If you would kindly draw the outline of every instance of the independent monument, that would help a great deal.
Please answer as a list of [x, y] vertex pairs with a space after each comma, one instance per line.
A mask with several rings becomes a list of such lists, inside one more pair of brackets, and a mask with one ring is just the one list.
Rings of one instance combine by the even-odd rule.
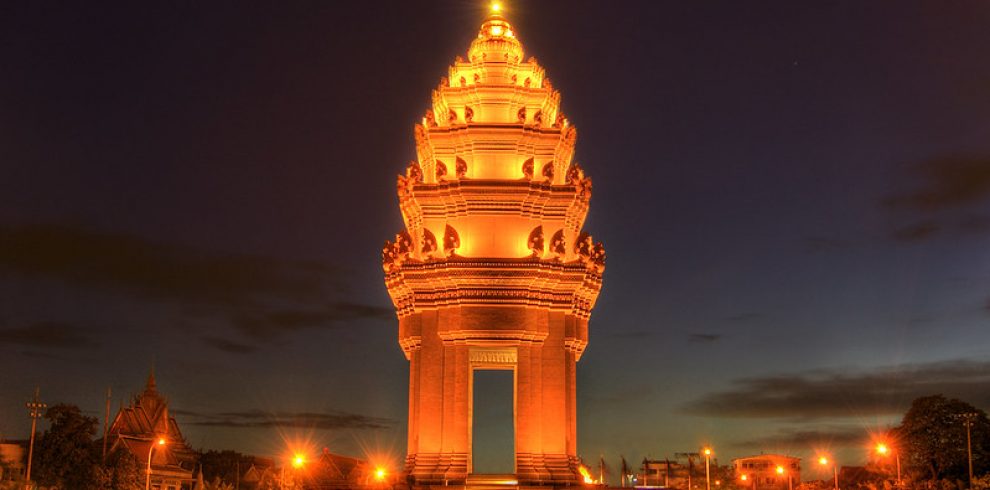
[[[415, 128], [417, 157], [398, 178], [397, 192], [405, 227], [382, 251], [385, 281], [399, 317], [399, 342], [410, 364], [406, 477], [413, 486], [567, 486], [579, 483], [576, 430], [576, 364], [587, 345], [589, 317], [601, 287], [605, 258], [604, 247], [582, 230], [591, 194], [591, 181], [573, 159], [577, 131], [560, 110], [560, 96], [535, 58], [526, 59], [516, 32], [495, 6], [463, 58], [458, 57], [432, 95], [432, 104]], [[477, 475], [472, 468], [472, 377], [477, 370], [512, 370], [514, 377], [515, 474], [509, 475]]]

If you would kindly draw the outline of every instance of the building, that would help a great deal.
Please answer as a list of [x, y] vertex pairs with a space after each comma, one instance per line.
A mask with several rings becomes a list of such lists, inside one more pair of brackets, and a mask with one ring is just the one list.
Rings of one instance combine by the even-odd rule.
[[151, 464], [151, 488], [157, 490], [186, 490], [192, 488], [197, 455], [187, 444], [175, 419], [169, 415], [167, 399], [158, 392], [153, 370], [149, 375], [145, 389], [142, 393], [133, 398], [130, 405], [121, 407], [108, 431], [110, 453], [123, 448], [130, 452], [141, 465]]
[[[319, 457], [302, 471], [303, 487], [307, 490], [339, 490], [366, 487], [373, 476], [369, 464], [364, 460], [330, 453], [325, 447]], [[287, 480], [291, 479], [290, 475]]]
[[24, 480], [27, 455], [27, 449], [28, 441], [24, 440], [6, 441], [0, 442], [0, 481], [20, 481]]
[[[535, 59], [525, 59], [523, 48], [512, 26], [494, 6], [468, 50], [466, 59], [458, 57], [432, 95], [432, 104], [415, 128], [417, 158], [398, 179], [397, 191], [405, 228], [382, 248], [385, 281], [399, 319], [399, 342], [410, 365], [408, 438], [405, 480], [413, 486], [444, 485], [565, 486], [580, 482], [576, 432], [576, 364], [587, 346], [589, 318], [602, 284], [605, 248], [582, 229], [591, 197], [591, 181], [573, 160], [577, 131], [560, 109], [560, 95]], [[514, 412], [514, 475], [482, 475], [474, 469], [472, 433], [475, 371], [501, 370], [512, 371]]]
[[733, 466], [737, 485], [744, 488], [748, 485], [753, 490], [791, 490], [801, 484], [801, 473], [800, 458], [775, 454], [762, 454], [760, 455], [734, 459]]

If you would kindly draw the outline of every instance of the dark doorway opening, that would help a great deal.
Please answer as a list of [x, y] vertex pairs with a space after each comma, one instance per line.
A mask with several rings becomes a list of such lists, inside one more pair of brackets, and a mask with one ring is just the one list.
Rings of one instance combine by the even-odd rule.
[[510, 474], [515, 472], [514, 421], [514, 372], [510, 370], [475, 370], [473, 374], [474, 378], [473, 392], [472, 437], [472, 473], [477, 474]]

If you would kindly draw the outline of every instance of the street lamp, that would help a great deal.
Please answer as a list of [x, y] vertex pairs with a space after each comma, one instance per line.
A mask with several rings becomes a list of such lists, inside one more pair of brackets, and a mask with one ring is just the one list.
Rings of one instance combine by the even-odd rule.
[[712, 452], [711, 448], [707, 447], [703, 449], [706, 461], [706, 490], [711, 490], [710, 473], [710, 463]]
[[[833, 462], [832, 466], [834, 478], [834, 490], [839, 490], [838, 477], [837, 468], [837, 464]], [[819, 463], [823, 466], [827, 466], [830, 462], [828, 458], [824, 456], [819, 458]]]
[[897, 485], [900, 486], [901, 484], [901, 469], [899, 457], [899, 452], [894, 451], [888, 447], [885, 443], [879, 443], [876, 448], [877, 453], [885, 457], [890, 453], [894, 453], [896, 465]]
[[146, 490], [150, 490], [151, 464], [152, 458], [152, 454], [156, 446], [161, 446], [163, 449], [167, 442], [164, 437], [160, 437], [155, 440], [151, 440], [152, 443], [149, 448], [147, 463], [146, 474]]

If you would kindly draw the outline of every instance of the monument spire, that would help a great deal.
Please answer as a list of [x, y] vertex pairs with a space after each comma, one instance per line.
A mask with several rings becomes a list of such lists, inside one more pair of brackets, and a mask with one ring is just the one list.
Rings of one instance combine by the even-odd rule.
[[[405, 227], [381, 249], [385, 281], [398, 317], [398, 340], [410, 365], [409, 410], [406, 474], [413, 487], [440, 485], [467, 487], [501, 485], [557, 487], [579, 483], [576, 430], [576, 365], [587, 345], [589, 319], [602, 284], [605, 259], [604, 247], [582, 230], [591, 197], [591, 181], [574, 159], [577, 131], [561, 111], [561, 96], [534, 58], [524, 59], [523, 45], [499, 8], [493, 8], [467, 49], [467, 59], [458, 56], [434, 92], [420, 124], [415, 124], [416, 157], [397, 178], [398, 201]], [[471, 423], [473, 371], [490, 369], [514, 371], [515, 467], [513, 478], [485, 478], [475, 470]]]
[[153, 361], [149, 370], [149, 374], [147, 379], [145, 391], [149, 393], [157, 393], [157, 388], [155, 376], [155, 367]]

